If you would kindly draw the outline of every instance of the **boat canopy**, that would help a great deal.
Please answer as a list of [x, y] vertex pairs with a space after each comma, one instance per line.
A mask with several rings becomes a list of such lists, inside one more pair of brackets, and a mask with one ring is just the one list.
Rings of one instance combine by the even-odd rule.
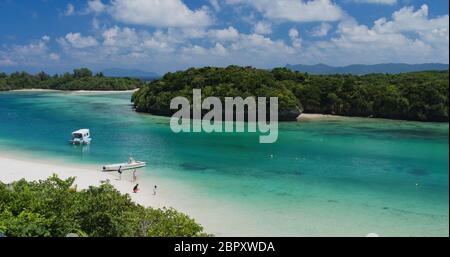
[[72, 133], [72, 135], [78, 135], [89, 136], [90, 131], [88, 130], [90, 129], [81, 129], [79, 130], [78, 130]]
[[89, 144], [91, 140], [90, 135], [90, 130], [88, 129], [82, 129], [72, 132], [72, 139], [68, 141], [73, 144]]

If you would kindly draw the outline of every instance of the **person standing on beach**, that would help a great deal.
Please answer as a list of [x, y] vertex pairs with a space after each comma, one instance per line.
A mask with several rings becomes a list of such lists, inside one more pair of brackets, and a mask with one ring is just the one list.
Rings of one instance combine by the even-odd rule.
[[137, 179], [136, 174], [136, 169], [134, 169], [133, 174], [133, 181], [134, 183]]
[[139, 187], [138, 189], [139, 184], [136, 184], [133, 189], [133, 193], [138, 193], [139, 191]]
[[154, 186], [153, 195], [156, 195], [157, 190], [157, 186], [156, 185]]
[[118, 170], [119, 176], [119, 180], [121, 180], [122, 170], [121, 171], [122, 167], [121, 165]]

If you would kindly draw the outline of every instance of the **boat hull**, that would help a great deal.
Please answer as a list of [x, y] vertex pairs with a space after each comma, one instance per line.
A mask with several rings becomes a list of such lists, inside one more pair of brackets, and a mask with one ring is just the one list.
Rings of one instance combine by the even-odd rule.
[[118, 171], [119, 169], [119, 168], [123, 171], [128, 170], [132, 170], [142, 168], [146, 166], [146, 162], [137, 162], [133, 163], [124, 163], [118, 164], [106, 165], [102, 167], [102, 171], [107, 172]]
[[86, 145], [90, 144], [91, 140], [89, 139], [85, 139], [87, 140], [69, 140], [69, 143], [75, 145]]

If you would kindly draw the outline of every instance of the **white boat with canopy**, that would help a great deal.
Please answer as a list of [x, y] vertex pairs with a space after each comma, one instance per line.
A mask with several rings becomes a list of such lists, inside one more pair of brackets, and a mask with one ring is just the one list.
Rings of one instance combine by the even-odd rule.
[[88, 129], [81, 129], [74, 132], [72, 132], [72, 138], [69, 142], [73, 144], [90, 144], [91, 140], [90, 135], [90, 130]]
[[117, 171], [120, 169], [121, 171], [128, 170], [133, 170], [145, 167], [147, 164], [146, 162], [138, 161], [134, 160], [131, 156], [128, 161], [129, 162], [107, 165], [103, 166], [102, 169], [105, 172], [113, 171]]

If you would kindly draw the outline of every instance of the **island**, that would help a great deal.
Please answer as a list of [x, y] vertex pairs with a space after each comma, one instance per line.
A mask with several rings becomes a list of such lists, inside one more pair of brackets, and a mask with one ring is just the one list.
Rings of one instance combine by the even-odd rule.
[[429, 71], [394, 74], [382, 74], [354, 75], [346, 74], [324, 75], [313, 75], [284, 68], [277, 68], [270, 70], [258, 69], [250, 67], [229, 66], [225, 68], [214, 67], [194, 68], [166, 74], [161, 78], [144, 85], [132, 95], [132, 100], [136, 111], [165, 116], [171, 116], [176, 110], [170, 110], [170, 100], [177, 96], [183, 96], [192, 100], [192, 89], [202, 89], [202, 98], [210, 96], [222, 97], [243, 97], [252, 96], [279, 97], [279, 121], [295, 121], [302, 112], [311, 113], [361, 117], [367, 117], [434, 122], [449, 122], [448, 110], [449, 80], [448, 71]]
[[201, 68], [191, 68], [185, 71], [165, 74], [162, 78], [154, 81], [142, 87], [142, 89], [134, 93], [132, 97], [136, 111], [141, 112], [146, 112], [157, 115], [170, 116], [178, 110], [170, 110], [170, 103], [172, 99], [178, 96], [184, 96], [192, 102], [192, 89], [202, 89], [202, 99], [212, 96], [220, 98], [223, 103], [224, 97], [240, 97], [245, 98], [249, 96], [260, 97], [267, 97], [267, 103], [270, 97], [278, 97], [279, 107], [279, 120], [291, 121], [296, 119], [301, 113], [301, 107], [300, 103], [291, 90], [275, 79], [272, 73], [264, 70], [247, 67], [230, 66], [226, 68], [207, 67]]
[[172, 116], [177, 110], [170, 109], [170, 101], [179, 95], [192, 100], [192, 89], [202, 89], [202, 99], [214, 95], [222, 100], [226, 97], [268, 97], [278, 97], [279, 105], [279, 121], [296, 121], [301, 113], [326, 114], [356, 117], [366, 117], [435, 122], [448, 122], [449, 76], [448, 71], [428, 71], [393, 74], [377, 74], [357, 75], [345, 74], [323, 75], [314, 75], [291, 70], [287, 68], [276, 68], [269, 70], [231, 65], [225, 68], [215, 67], [191, 68], [184, 71], [170, 72], [158, 79], [148, 82], [144, 82], [136, 78], [120, 77], [105, 77], [101, 72], [96, 74], [86, 68], [75, 69], [72, 73], [56, 74], [51, 76], [43, 72], [33, 75], [23, 72], [15, 72], [10, 74], [0, 73], [0, 91], [31, 89], [106, 91], [114, 91], [137, 90], [132, 96], [131, 100], [137, 112], [143, 112], [163, 116]]

